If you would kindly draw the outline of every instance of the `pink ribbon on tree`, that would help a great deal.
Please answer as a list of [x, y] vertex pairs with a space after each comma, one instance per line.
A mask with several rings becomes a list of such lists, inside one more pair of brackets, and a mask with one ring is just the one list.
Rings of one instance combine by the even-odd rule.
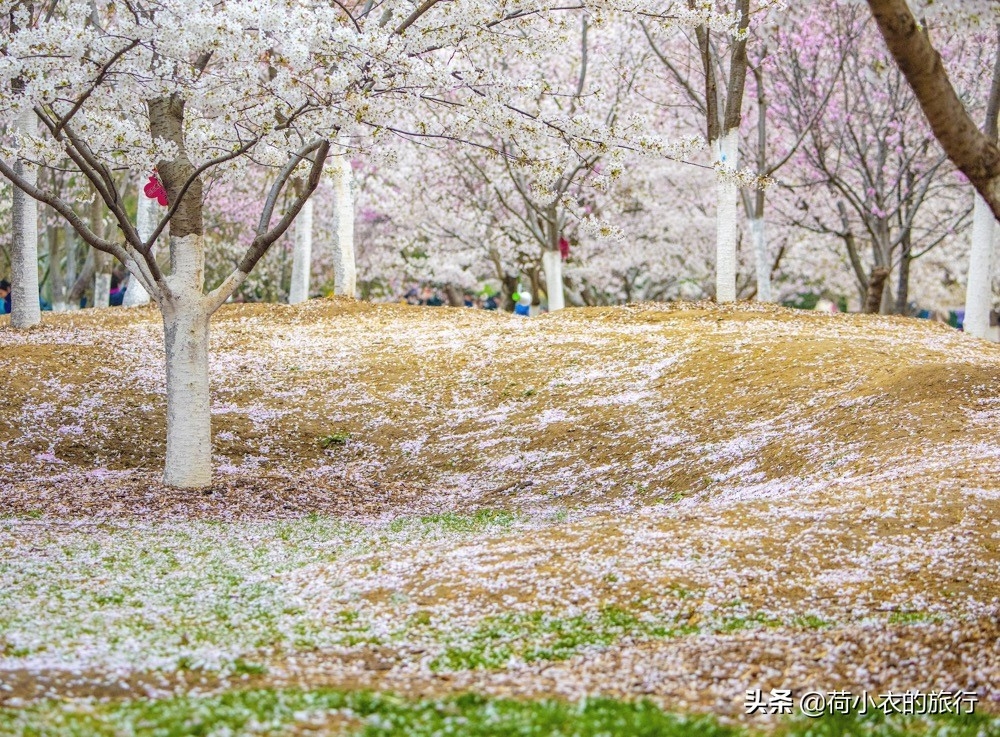
[[165, 189], [162, 184], [158, 179], [155, 172], [150, 176], [149, 181], [144, 187], [143, 191], [146, 197], [157, 200], [159, 205], [164, 206], [168, 206], [167, 194]]

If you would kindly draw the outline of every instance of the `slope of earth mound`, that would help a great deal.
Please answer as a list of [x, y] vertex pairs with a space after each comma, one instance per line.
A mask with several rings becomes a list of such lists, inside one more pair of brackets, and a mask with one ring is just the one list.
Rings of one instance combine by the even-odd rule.
[[[978, 492], [999, 488], [1000, 347], [969, 339], [945, 327], [913, 320], [819, 315], [765, 307], [643, 306], [571, 310], [532, 321], [472, 310], [428, 309], [328, 300], [298, 307], [237, 305], [224, 307], [212, 325], [213, 428], [219, 490], [255, 508], [269, 488], [300, 499], [288, 503], [300, 509], [336, 503], [349, 513], [357, 496], [369, 501], [353, 511], [378, 513], [374, 500], [398, 493], [440, 503], [458, 497], [468, 503], [598, 504], [610, 509], [693, 497], [774, 498], [833, 487], [918, 484]], [[82, 508], [67, 497], [155, 488], [163, 460], [165, 407], [161, 326], [154, 310], [112, 310], [51, 317], [42, 328], [21, 334], [0, 326], [7, 367], [0, 380], [4, 404], [0, 432], [0, 473], [17, 491], [7, 504], [30, 498], [39, 510], [63, 499], [63, 512]], [[302, 485], [328, 492], [310, 500], [295, 492]]]
[[[359, 703], [358, 689], [398, 692], [415, 704], [468, 691], [482, 694], [484, 713], [512, 708], [505, 699], [650, 698], [662, 709], [746, 720], [747, 691], [848, 691], [856, 696], [917, 690], [976, 701], [979, 712], [1000, 712], [1000, 380], [1000, 348], [932, 324], [907, 319], [818, 315], [760, 306], [654, 305], [572, 310], [531, 320], [474, 311], [323, 300], [296, 307], [232, 305], [213, 322], [212, 374], [215, 481], [201, 493], [162, 488], [164, 396], [161, 324], [151, 308], [51, 316], [41, 328], [20, 333], [0, 322], [6, 365], [0, 387], [0, 708], [0, 733], [55, 732], [64, 719], [107, 719], [108, 734], [146, 718], [136, 699], [148, 695], [156, 713], [230, 702], [258, 721], [245, 700], [268, 704], [303, 729], [340, 729], [317, 704]], [[1000, 721], [943, 724], [941, 734], [998, 734]], [[938, 734], [923, 722], [878, 734]], [[110, 698], [117, 706], [97, 709], [76, 697]], [[456, 701], [434, 712], [462, 715]], [[178, 704], [176, 693], [209, 700]]]

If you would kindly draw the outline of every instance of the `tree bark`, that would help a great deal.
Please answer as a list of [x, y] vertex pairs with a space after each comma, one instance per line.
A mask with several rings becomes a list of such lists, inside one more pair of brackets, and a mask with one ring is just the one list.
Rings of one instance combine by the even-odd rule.
[[515, 303], [512, 296], [518, 289], [518, 280], [516, 276], [504, 273], [501, 280], [501, 300], [500, 309], [506, 312], [513, 312], [515, 308]]
[[[11, 279], [12, 287], [11, 326], [21, 330], [41, 323], [39, 296], [38, 260], [37, 202], [16, 186], [12, 186], [13, 201], [12, 206]], [[19, 116], [15, 124], [16, 131], [26, 135], [33, 133], [37, 125], [34, 112], [29, 110]], [[18, 158], [14, 165], [14, 172], [34, 185], [37, 179], [37, 173], [34, 167]]]
[[444, 291], [450, 307], [464, 307], [464, 295], [454, 284], [449, 284], [444, 287]]
[[[753, 195], [752, 206], [749, 194], [745, 194], [750, 229], [754, 252], [756, 279], [756, 300], [762, 302], [772, 302], [771, 273], [772, 265], [768, 253], [766, 237], [765, 216], [766, 193], [764, 189], [758, 189]], [[769, 175], [767, 163], [767, 128], [768, 100], [766, 95], [763, 64], [759, 64], [753, 71], [757, 92], [758, 137], [757, 148], [757, 170], [758, 176], [764, 177]], [[762, 53], [766, 56], [767, 51], [765, 46]]]
[[288, 303], [294, 305], [308, 300], [309, 296], [313, 233], [313, 200], [309, 199], [304, 205], [295, 223], [295, 232], [292, 269]]
[[[138, 235], [145, 242], [151, 237], [157, 224], [157, 203], [152, 199], [146, 197], [143, 191], [144, 185], [140, 178], [139, 183], [136, 224]], [[138, 279], [130, 278], [123, 299], [123, 306], [129, 307], [144, 305], [150, 303], [150, 296]]]
[[108, 264], [104, 264], [101, 271], [96, 274], [94, 284], [94, 308], [108, 308], [110, 305], [110, 297], [111, 275]]
[[761, 217], [752, 219], [749, 224], [754, 248], [757, 286], [756, 299], [761, 302], [773, 302], [771, 284], [771, 272], [772, 264], [767, 251], [765, 220]]
[[352, 172], [350, 162], [345, 158], [334, 170], [334, 189], [335, 227], [336, 241], [334, 251], [334, 294], [352, 298], [356, 298], [356, 268], [354, 238], [354, 212], [352, 190]]
[[[729, 75], [724, 106], [719, 104], [719, 92], [715, 69], [715, 55], [709, 29], [699, 25], [695, 30], [705, 77], [705, 105], [708, 139], [713, 152], [716, 165], [735, 171], [738, 167], [738, 151], [739, 129], [748, 63], [746, 48], [750, 17], [748, 0], [738, 0], [736, 7], [741, 16], [739, 27], [741, 35], [734, 39], [730, 56]], [[719, 304], [736, 301], [736, 259], [738, 188], [734, 182], [720, 179], [717, 185], [717, 237], [716, 300]], [[689, 0], [688, 5], [692, 9], [696, 7], [694, 0]]]
[[[111, 258], [109, 254], [97, 251], [94, 255], [94, 261], [95, 271], [93, 289], [93, 299], [91, 307], [96, 308], [106, 308], [110, 306]], [[96, 233], [103, 236], [105, 231], [105, 224], [104, 220], [105, 208], [103, 200], [95, 195], [91, 208], [90, 217], [92, 230]]]
[[[976, 337], [986, 339], [990, 333], [990, 315], [993, 303], [992, 285], [993, 261], [996, 233], [996, 220], [982, 196], [977, 193], [974, 204], [973, 224], [966, 292], [964, 327], [965, 332]], [[998, 139], [998, 119], [1000, 115], [1000, 24], [997, 28], [997, 52], [983, 133], [994, 144]]]
[[542, 256], [542, 261], [545, 278], [549, 313], [565, 308], [564, 290], [562, 270], [562, 256], [558, 250], [544, 249]]
[[167, 384], [167, 441], [164, 484], [180, 488], [200, 488], [211, 484], [211, 420], [208, 365], [209, 321], [213, 311], [204, 294], [203, 188], [200, 178], [193, 178], [182, 199], [180, 193], [195, 171], [185, 151], [183, 134], [184, 102], [176, 97], [156, 99], [148, 103], [151, 132], [154, 138], [162, 138], [178, 145], [178, 154], [174, 160], [158, 162], [157, 169], [170, 203], [180, 202], [172, 218], [169, 241], [170, 273], [165, 280], [168, 288], [161, 298], [160, 307], [164, 322]]
[[60, 246], [60, 228], [49, 227], [47, 232], [49, 267], [49, 292], [53, 311], [63, 313], [66, 309], [66, 286], [62, 266], [63, 250]]
[[908, 231], [904, 237], [902, 243], [902, 250], [900, 260], [895, 309], [895, 313], [904, 316], [909, 314], [909, 293], [910, 269], [912, 262], [912, 240]]
[[888, 268], [879, 266], [872, 269], [868, 282], [868, 290], [864, 312], [868, 314], [878, 314], [881, 310], [883, 299], [883, 294], [886, 281], [890, 273]]
[[96, 271], [96, 267], [94, 255], [98, 251], [91, 249], [88, 253], [82, 271], [74, 283], [67, 298], [69, 309], [74, 310], [79, 308], [80, 301], [87, 289], [92, 283]]
[[972, 233], [972, 241], [967, 282], [965, 306], [964, 331], [975, 337], [984, 339], [988, 337], [990, 332], [990, 312], [992, 308], [992, 259], [997, 226], [997, 221], [984, 199], [977, 193], [975, 198]]
[[66, 264], [64, 277], [65, 291], [65, 309], [70, 310], [78, 309], [79, 296], [75, 304], [73, 301], [70, 290], [74, 287], [77, 280], [78, 268], [78, 242], [75, 229], [67, 223], [63, 228], [63, 249], [65, 253]]
[[210, 485], [212, 476], [211, 453], [211, 423], [208, 360], [210, 314], [200, 293], [190, 290], [163, 302], [161, 308], [163, 315], [166, 356], [167, 420], [167, 444], [164, 483], [170, 486], [182, 488], [200, 488]]
[[[730, 179], [720, 178], [717, 184], [717, 253], [716, 276], [716, 302], [721, 303], [736, 302], [737, 240], [738, 191], [736, 183]], [[738, 166], [738, 127], [725, 132], [722, 139], [713, 142], [716, 164], [734, 172]]]
[[912, 89], [937, 139], [951, 160], [969, 179], [988, 205], [996, 218], [1000, 218], [1000, 147], [979, 129], [965, 108], [951, 83], [940, 56], [931, 43], [925, 29], [920, 28], [905, 0], [868, 0], [878, 27], [888, 47]]

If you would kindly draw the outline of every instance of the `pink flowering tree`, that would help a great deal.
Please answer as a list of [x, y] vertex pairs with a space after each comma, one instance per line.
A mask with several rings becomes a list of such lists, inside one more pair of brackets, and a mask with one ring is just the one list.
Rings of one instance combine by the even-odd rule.
[[[932, 145], [933, 136], [906, 81], [889, 58], [869, 17], [852, 7], [829, 2], [782, 29], [783, 52], [771, 75], [775, 92], [771, 108], [790, 136], [803, 139], [791, 163], [795, 170], [783, 179], [796, 195], [780, 203], [783, 214], [794, 226], [841, 241], [862, 302], [869, 311], [906, 312], [912, 264], [958, 233], [966, 224], [971, 207], [945, 155]], [[953, 33], [945, 41], [956, 64], [974, 68], [983, 62], [975, 36]], [[822, 90], [828, 89], [832, 79], [835, 83], [827, 103], [820, 108]]]

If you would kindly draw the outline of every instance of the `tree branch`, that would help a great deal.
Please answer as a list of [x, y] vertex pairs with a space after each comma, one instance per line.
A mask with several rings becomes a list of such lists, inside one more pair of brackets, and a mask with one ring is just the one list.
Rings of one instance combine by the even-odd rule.
[[905, 0], [867, 0], [878, 26], [890, 51], [913, 91], [937, 139], [956, 166], [966, 175], [988, 204], [996, 217], [1000, 218], [1000, 148], [977, 127], [958, 96], [943, 65], [940, 55], [932, 45], [926, 33], [921, 30]]
[[[327, 140], [312, 142], [296, 152], [282, 169], [270, 192], [258, 226], [257, 233], [236, 270], [218, 287], [207, 295], [206, 299], [209, 307], [213, 312], [227, 300], [243, 282], [257, 263], [275, 241], [283, 235], [317, 187], [331, 146]], [[278, 196], [298, 164], [312, 152], [315, 153], [305, 185], [278, 223], [271, 230], [266, 230]]]

